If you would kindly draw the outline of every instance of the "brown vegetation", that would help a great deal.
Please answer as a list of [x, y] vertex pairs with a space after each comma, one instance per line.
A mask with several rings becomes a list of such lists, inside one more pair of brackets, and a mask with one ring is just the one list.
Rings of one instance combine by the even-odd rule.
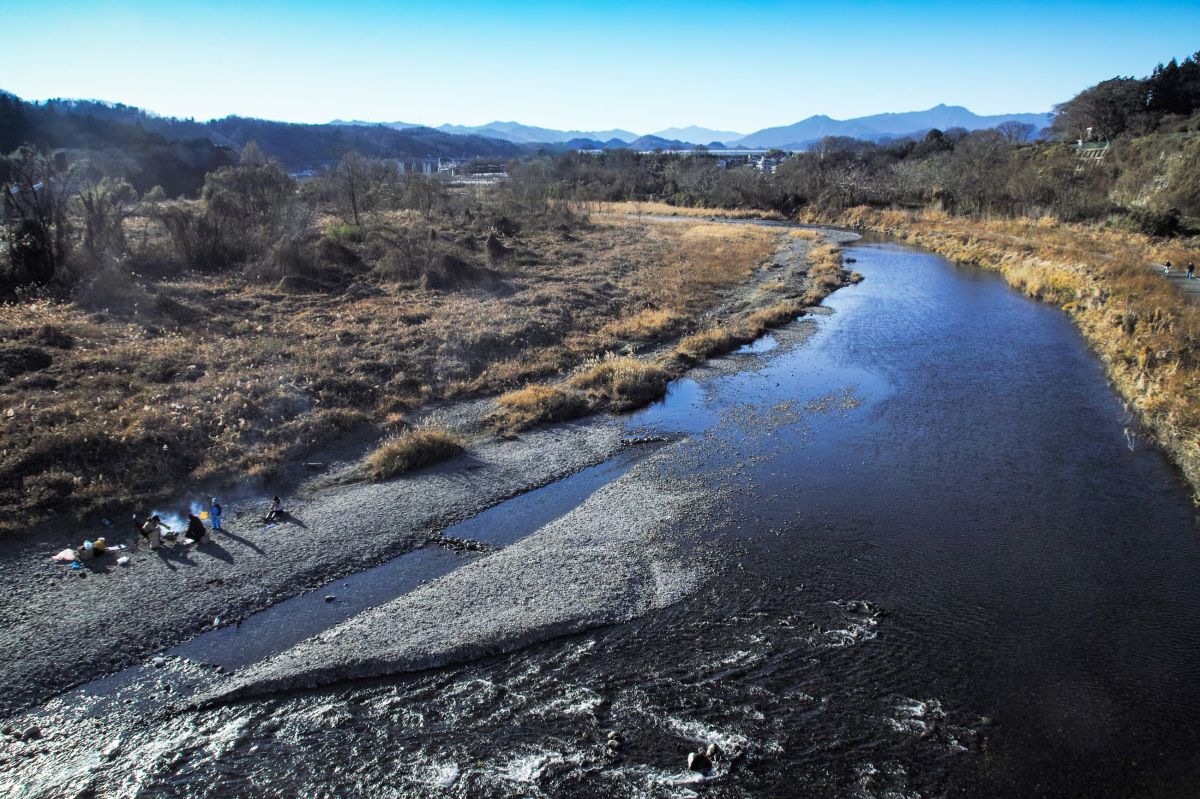
[[578, 417], [588, 412], [590, 404], [581, 393], [568, 388], [539, 384], [532, 384], [523, 388], [504, 393], [496, 401], [496, 409], [491, 420], [496, 427], [511, 431], [521, 430], [542, 422], [562, 421]]
[[568, 380], [570, 386], [586, 392], [593, 407], [601, 405], [619, 410], [629, 409], [643, 405], [663, 395], [671, 375], [659, 364], [629, 356], [620, 356], [610, 353], [592, 361]]
[[693, 207], [679, 206], [657, 201], [615, 201], [617, 202], [581, 203], [580, 206], [591, 213], [608, 213], [624, 215], [647, 215], [704, 218], [749, 219], [762, 219], [783, 220], [782, 215], [775, 211], [745, 208]]
[[[0, 503], [0, 530], [32, 523], [62, 510], [114, 512], [202, 481], [245, 474], [272, 481], [281, 466], [357, 431], [383, 435], [403, 413], [431, 402], [489, 394], [563, 372], [608, 350], [669, 340], [696, 323], [696, 316], [772, 254], [776, 239], [770, 232], [701, 223], [619, 219], [606, 224], [574, 224], [569, 235], [556, 228], [484, 220], [437, 229], [419, 212], [376, 212], [362, 228], [326, 216], [310, 249], [271, 257], [246, 273], [205, 274], [175, 267], [162, 277], [111, 271], [101, 284], [80, 286], [72, 299], [23, 300], [7, 304], [0, 328]], [[624, 371], [606, 386], [594, 385], [588, 406], [621, 407], [659, 390], [657, 377], [645, 386]], [[568, 399], [544, 395], [523, 410], [512, 397], [503, 424], [518, 429], [536, 420], [562, 418], [577, 411]], [[169, 245], [161, 226], [137, 215], [126, 224], [152, 247]], [[485, 266], [487, 238], [502, 238], [507, 254], [496, 268]]]
[[461, 439], [449, 431], [438, 429], [418, 429], [406, 432], [385, 442], [368, 457], [366, 464], [368, 472], [374, 480], [385, 480], [451, 457], [462, 451], [463, 447]]

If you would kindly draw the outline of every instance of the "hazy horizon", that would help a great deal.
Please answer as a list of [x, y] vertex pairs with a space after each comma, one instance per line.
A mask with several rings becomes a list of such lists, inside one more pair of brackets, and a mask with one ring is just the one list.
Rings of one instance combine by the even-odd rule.
[[280, 4], [274, 0], [249, 9], [230, 2], [181, 2], [164, 11], [143, 0], [112, 3], [63, 2], [39, 14], [19, 13], [13, 0], [0, 0], [0, 13], [8, 12], [7, 63], [37, 66], [0, 76], [0, 87], [32, 101], [59, 97], [123, 102], [166, 116], [206, 119], [237, 115], [292, 122], [326, 123], [334, 119], [475, 126], [503, 120], [561, 130], [624, 129], [641, 134], [690, 125], [747, 133], [821, 114], [839, 119], [957, 104], [983, 115], [1048, 111], [1086, 86], [1117, 75], [1146, 75], [1156, 63], [1196, 51], [1200, 7], [1170, 1], [1131, 6], [1112, 2], [1041, 5], [857, 2], [833, 8], [811, 3], [744, 2], [721, 5], [617, 2], [564, 8], [544, 2], [525, 4], [466, 2], [449, 15], [424, 1], [397, 8], [378, 2]]

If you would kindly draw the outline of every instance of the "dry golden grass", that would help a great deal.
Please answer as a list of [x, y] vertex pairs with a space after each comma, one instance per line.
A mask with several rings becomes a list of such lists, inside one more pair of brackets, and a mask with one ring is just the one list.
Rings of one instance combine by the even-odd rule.
[[793, 238], [802, 239], [812, 241], [821, 241], [826, 237], [820, 230], [797, 228], [789, 231], [788, 235]]
[[1178, 264], [1196, 259], [1200, 253], [1185, 242], [1156, 240], [1143, 235], [1092, 226], [1063, 224], [1050, 219], [967, 220], [933, 212], [920, 213], [856, 208], [831, 221], [886, 232], [955, 260], [999, 271], [1010, 284], [1033, 297], [1056, 304], [1069, 314], [1104, 362], [1114, 384], [1174, 458], [1195, 488], [1200, 489], [1200, 308], [1153, 270], [1151, 265], [1168, 260]]
[[[594, 359], [569, 379], [566, 388], [536, 384], [506, 394], [498, 400], [490, 421], [501, 430], [517, 430], [542, 422], [596, 410], [628, 410], [660, 398], [669, 380], [683, 373], [692, 364], [729, 352], [760, 337], [766, 330], [792, 322], [810, 305], [819, 303], [831, 290], [854, 278], [843, 275], [840, 247], [822, 245], [812, 249], [812, 268], [818, 272], [818, 282], [800, 299], [786, 299], [682, 337], [670, 352], [644, 360], [610, 353]], [[690, 265], [692, 274], [705, 274], [723, 289], [748, 277], [755, 264], [766, 260], [777, 235], [756, 229], [751, 237], [731, 226], [705, 224], [683, 227], [668, 222], [646, 232], [663, 236], [693, 257], [679, 260]], [[663, 337], [669, 329], [673, 332], [693, 318], [681, 311], [646, 310], [604, 326], [599, 334], [619, 336], [629, 341]], [[795, 288], [778, 279], [761, 284], [758, 290], [760, 299]], [[710, 246], [714, 242], [735, 242], [736, 259], [730, 257], [729, 250]], [[581, 409], [577, 402], [579, 391], [586, 392], [586, 408]], [[699, 249], [687, 251], [689, 245]]]
[[448, 431], [440, 429], [418, 429], [409, 431], [385, 442], [368, 457], [366, 464], [368, 472], [374, 480], [385, 480], [454, 456], [463, 450], [462, 440]]
[[[247, 474], [269, 482], [282, 466], [359, 428], [389, 432], [396, 414], [430, 402], [493, 393], [572, 368], [589, 356], [619, 346], [611, 322], [633, 317], [620, 332], [647, 336], [677, 323], [678, 311], [638, 315], [657, 301], [665, 261], [677, 254], [646, 224], [584, 226], [567, 238], [554, 231], [531, 230], [508, 242], [517, 255], [504, 267], [503, 290], [437, 291], [414, 284], [373, 281], [366, 293], [280, 293], [274, 286], [239, 278], [192, 275], [135, 287], [145, 305], [106, 312], [78, 304], [32, 301], [6, 306], [0, 331], [0, 533], [37, 522], [61, 511], [115, 513], [210, 479], [224, 480]], [[48, 323], [61, 331], [72, 346], [54, 346], [39, 339], [38, 331]], [[31, 348], [50, 365], [29, 370], [19, 365], [21, 348]]]
[[701, 222], [691, 223], [661, 222], [633, 220], [632, 224], [640, 224], [662, 248], [662, 261], [657, 270], [655, 299], [658, 305], [690, 316], [713, 302], [722, 292], [746, 280], [755, 268], [773, 256], [777, 246], [777, 234], [762, 227]]
[[684, 337], [676, 346], [675, 351], [686, 358], [697, 362], [729, 352], [747, 342], [747, 335], [743, 328], [728, 326], [716, 326]]
[[669, 309], [645, 309], [629, 316], [616, 320], [601, 327], [596, 335], [602, 340], [638, 342], [655, 341], [676, 335], [687, 323], [688, 317], [681, 312]]
[[747, 325], [756, 338], [768, 329], [778, 327], [789, 323], [802, 314], [804, 309], [802, 304], [798, 302], [786, 301], [749, 314], [746, 319]]
[[563, 387], [540, 384], [534, 384], [508, 392], [498, 398], [490, 422], [500, 429], [516, 431], [544, 422], [563, 421], [584, 415], [589, 409], [589, 402], [580, 392]]
[[644, 201], [620, 201], [618, 202], [592, 202], [580, 204], [581, 209], [593, 214], [644, 215], [702, 218], [761, 219], [782, 220], [783, 216], [776, 212], [752, 209], [698, 208], [677, 206], [662, 202]]
[[664, 394], [671, 375], [660, 365], [630, 356], [620, 356], [613, 353], [608, 353], [585, 365], [583, 369], [572, 376], [568, 382], [571, 387], [586, 392], [593, 405], [610, 407], [619, 410], [626, 410], [651, 402]]

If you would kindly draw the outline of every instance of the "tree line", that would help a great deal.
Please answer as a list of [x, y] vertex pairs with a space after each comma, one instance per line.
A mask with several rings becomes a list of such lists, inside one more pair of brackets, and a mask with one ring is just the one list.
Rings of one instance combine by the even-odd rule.
[[[70, 288], [102, 270], [150, 271], [186, 267], [209, 272], [252, 269], [277, 277], [314, 274], [358, 256], [317, 229], [318, 215], [331, 213], [342, 220], [341, 238], [361, 236], [382, 211], [412, 210], [447, 227], [477, 226], [483, 218], [505, 227], [519, 219], [571, 223], [571, 203], [592, 200], [658, 200], [685, 206], [752, 208], [790, 215], [807, 206], [833, 212], [855, 206], [931, 208], [966, 216], [1049, 216], [1065, 221], [1113, 221], [1165, 236], [1200, 222], [1200, 66], [1199, 55], [1161, 65], [1144, 79], [1118, 78], [1095, 85], [1057, 107], [1053, 127], [1045, 133], [1015, 122], [979, 132], [954, 129], [881, 143], [830, 136], [807, 152], [792, 154], [770, 173], [726, 157], [621, 151], [536, 156], [508, 161], [508, 181], [484, 195], [449, 189], [437, 180], [405, 173], [398, 159], [369, 144], [389, 129], [367, 128], [351, 140], [343, 128], [305, 147], [330, 148], [340, 140], [364, 146], [342, 148], [314, 179], [297, 184], [283, 162], [252, 140], [235, 149], [200, 138], [169, 138], [152, 128], [165, 125], [183, 136], [221, 124], [155, 119], [131, 107], [59, 102], [34, 105], [0, 92], [0, 152], [12, 152], [0, 159], [0, 295], [11, 296], [29, 286]], [[375, 235], [375, 256], [407, 263], [399, 272], [412, 275], [432, 248], [395, 230]], [[1079, 140], [1091, 138], [1104, 148], [1104, 158], [1084, 157]], [[281, 126], [303, 139], [314, 137], [310, 126]], [[131, 242], [130, 219], [140, 219], [140, 234]], [[247, 128], [272, 133], [274, 122]]]
[[296, 124], [233, 116], [205, 122], [154, 115], [130, 105], [81, 100], [52, 100], [34, 104], [0, 90], [0, 153], [9, 153], [26, 143], [44, 150], [66, 149], [70, 151], [107, 154], [110, 170], [127, 179], [140, 193], [158, 184], [172, 197], [196, 195], [207, 173], [235, 161], [240, 150], [251, 140], [267, 155], [292, 171], [335, 163], [343, 152], [353, 150], [370, 157], [399, 159], [473, 156], [508, 158], [526, 154], [526, 147], [481, 136], [454, 135], [423, 127], [398, 130], [382, 125], [332, 125]]
[[[415, 279], [449, 248], [435, 230], [471, 230], [486, 238], [487, 250], [479, 257], [494, 260], [504, 249], [493, 234], [510, 235], [522, 224], [547, 225], [577, 222], [569, 208], [554, 202], [539, 164], [510, 163], [511, 179], [483, 194], [450, 188], [436, 177], [406, 172], [400, 160], [371, 157], [350, 149], [311, 178], [299, 182], [252, 140], [231, 162], [206, 173], [195, 198], [171, 198], [159, 185], [141, 193], [129, 180], [106, 169], [106, 162], [63, 150], [48, 152], [27, 144], [0, 160], [4, 180], [0, 185], [0, 245], [0, 298], [11, 298], [25, 291], [77, 292], [102, 280], [111, 287], [133, 275], [171, 274], [187, 268], [206, 273], [232, 273], [305, 285], [336, 283], [347, 275], [385, 264], [384, 274], [399, 279]], [[410, 223], [390, 224], [387, 212], [414, 212], [430, 233], [415, 237]], [[364, 252], [373, 263], [363, 264]]]
[[1181, 62], [1171, 61], [1143, 79], [1119, 78], [1096, 85], [1057, 107], [1053, 126], [1045, 132], [1014, 121], [989, 130], [931, 130], [927, 134], [880, 143], [828, 136], [809, 151], [791, 155], [770, 175], [722, 157], [617, 151], [595, 154], [568, 154], [524, 167], [539, 174], [551, 195], [578, 200], [662, 200], [676, 205], [751, 208], [777, 211], [787, 216], [808, 205], [832, 212], [855, 206], [931, 208], [966, 216], [1049, 216], [1070, 222], [1117, 221], [1154, 234], [1169, 235], [1200, 221], [1200, 57], [1199, 53]]

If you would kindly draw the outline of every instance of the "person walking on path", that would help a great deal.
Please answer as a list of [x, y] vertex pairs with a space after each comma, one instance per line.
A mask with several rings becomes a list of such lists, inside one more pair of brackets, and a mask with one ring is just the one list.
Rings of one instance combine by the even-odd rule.
[[1171, 261], [1167, 260], [1164, 266], [1164, 276], [1169, 278], [1171, 271], [1172, 266]]
[[1189, 261], [1189, 262], [1186, 268], [1186, 278], [1190, 280], [1190, 279], [1194, 279], [1195, 267], [1194, 262]]
[[211, 501], [211, 507], [210, 511], [213, 530], [218, 531], [222, 530], [221, 521], [222, 509], [216, 497], [213, 497]]

